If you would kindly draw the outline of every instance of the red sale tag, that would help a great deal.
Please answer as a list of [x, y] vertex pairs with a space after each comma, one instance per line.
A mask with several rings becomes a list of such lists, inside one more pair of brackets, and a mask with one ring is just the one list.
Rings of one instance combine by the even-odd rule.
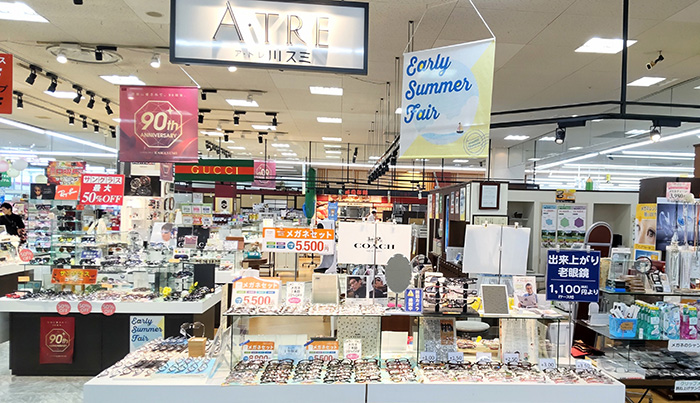
[[113, 304], [115, 303], [108, 302], [102, 304], [101, 309], [102, 313], [106, 316], [112, 316], [115, 312], [117, 307]]
[[87, 205], [122, 205], [124, 193], [124, 175], [98, 174], [83, 174], [81, 177], [80, 204]]
[[61, 301], [56, 305], [56, 309], [59, 314], [64, 316], [69, 314], [71, 310], [71, 304], [65, 301]]
[[92, 306], [90, 302], [86, 301], [81, 301], [78, 305], [78, 311], [83, 315], [88, 315], [92, 310]]
[[19, 251], [19, 256], [21, 261], [24, 262], [30, 262], [34, 257], [34, 256], [33, 252], [29, 249], [23, 249]]

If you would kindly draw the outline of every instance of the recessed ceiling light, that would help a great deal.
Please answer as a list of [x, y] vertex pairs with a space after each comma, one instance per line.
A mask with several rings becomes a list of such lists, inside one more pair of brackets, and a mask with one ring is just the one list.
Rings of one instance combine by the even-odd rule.
[[569, 150], [572, 151], [579, 150], [583, 148], [584, 147], [575, 146], [577, 147], [570, 147]]
[[644, 134], [648, 132], [649, 132], [649, 130], [637, 129], [633, 129], [626, 132], [624, 133], [627, 135], [632, 136]]
[[51, 92], [49, 91], [44, 91], [45, 94], [52, 96], [56, 98], [65, 99], [72, 99], [76, 97], [76, 92], [60, 91]]
[[603, 121], [603, 119], [593, 119], [592, 122], [599, 122]]
[[[575, 52], [584, 53], [590, 53], [613, 54], [619, 53], [623, 48], [623, 39], [608, 39], [595, 37], [590, 39], [584, 44], [575, 50]], [[627, 39], [627, 48], [638, 41]]]
[[538, 141], [553, 142], [557, 139], [553, 136], [546, 136], [538, 139]]
[[324, 143], [324, 147], [327, 148], [339, 148], [343, 147], [341, 145], [325, 144]]
[[227, 146], [228, 149], [235, 150], [245, 150], [245, 147], [241, 146]]
[[628, 86], [648, 87], [652, 85], [654, 85], [663, 81], [667, 79], [666, 78], [660, 77], [650, 77], [646, 76], [638, 79], [634, 81], [629, 83]]
[[470, 161], [467, 159], [454, 159], [453, 162], [456, 163], [467, 163]]
[[48, 23], [49, 21], [37, 13], [29, 6], [20, 2], [0, 2], [0, 19], [18, 21], [39, 22]]
[[276, 126], [266, 125], [262, 125], [255, 124], [251, 125], [251, 127], [256, 130], [267, 131], [275, 131], [277, 130]]
[[332, 141], [341, 142], [342, 140], [342, 138], [336, 137], [322, 137], [322, 140], [325, 141]]
[[326, 158], [333, 159], [340, 159], [341, 157], [337, 155], [326, 155]]
[[226, 99], [226, 100], [231, 106], [244, 107], [259, 107], [258, 103], [254, 100], [242, 99]]
[[283, 143], [274, 143], [270, 146], [277, 148], [289, 148], [290, 146], [289, 144]]
[[529, 158], [528, 161], [532, 161], [534, 162], [542, 160], [542, 158]]
[[101, 78], [107, 81], [112, 84], [117, 85], [144, 85], [146, 84], [136, 76], [132, 75], [128, 76], [110, 75], [102, 75]]
[[370, 160], [378, 160], [381, 158], [378, 156], [371, 156], [367, 158]]
[[311, 94], [320, 95], [325, 95], [342, 96], [343, 94], [343, 88], [333, 87], [309, 86]]
[[229, 66], [228, 69], [229, 72], [235, 72], [237, 71], [237, 67], [235, 66]]
[[342, 152], [341, 151], [331, 150], [325, 150], [326, 154], [342, 154]]
[[215, 131], [200, 131], [200, 133], [204, 135], [209, 136], [223, 137], [224, 133], [223, 132]]
[[298, 156], [296, 155], [298, 154], [291, 152], [284, 152], [280, 154], [283, 156], [292, 157]]
[[529, 136], [525, 135], [509, 135], [505, 137], [504, 140], [513, 141], [520, 141], [525, 140], [529, 138]]
[[317, 117], [317, 121], [320, 123], [328, 123], [341, 124], [342, 122], [342, 118], [324, 117]]

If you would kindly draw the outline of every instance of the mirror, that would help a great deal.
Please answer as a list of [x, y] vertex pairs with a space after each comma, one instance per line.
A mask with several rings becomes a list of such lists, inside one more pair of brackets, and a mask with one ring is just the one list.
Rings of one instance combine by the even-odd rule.
[[389, 288], [393, 293], [401, 294], [408, 288], [412, 279], [412, 268], [408, 259], [403, 254], [396, 254], [388, 260], [386, 268], [386, 280]]

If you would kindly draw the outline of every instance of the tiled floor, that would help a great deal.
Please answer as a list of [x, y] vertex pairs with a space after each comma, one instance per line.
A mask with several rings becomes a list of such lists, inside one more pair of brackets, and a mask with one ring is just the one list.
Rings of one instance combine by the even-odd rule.
[[9, 367], [9, 342], [0, 343], [0, 402], [29, 403], [78, 403], [83, 401], [82, 394], [83, 384], [88, 381], [91, 377], [24, 377], [12, 376]]

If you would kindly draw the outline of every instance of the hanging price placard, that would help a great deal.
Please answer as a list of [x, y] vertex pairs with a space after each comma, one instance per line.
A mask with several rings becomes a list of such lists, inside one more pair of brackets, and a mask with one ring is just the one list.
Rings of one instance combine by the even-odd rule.
[[262, 251], [267, 252], [311, 253], [326, 254], [333, 254], [335, 251], [335, 231], [331, 229], [299, 228], [263, 228], [263, 234]]
[[233, 283], [232, 304], [236, 306], [277, 306], [279, 302], [279, 297], [281, 282], [279, 279], [264, 279], [256, 277], [246, 277], [237, 280]]

